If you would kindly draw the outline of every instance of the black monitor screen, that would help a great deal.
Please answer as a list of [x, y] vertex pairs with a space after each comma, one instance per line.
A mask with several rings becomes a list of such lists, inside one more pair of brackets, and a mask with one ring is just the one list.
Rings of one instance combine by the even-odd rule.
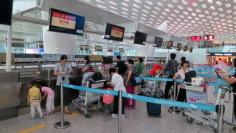
[[156, 48], [157, 47], [162, 47], [163, 39], [164, 38], [156, 37], [155, 38], [154, 43]]
[[107, 23], [106, 27], [105, 34], [104, 38], [106, 39], [118, 41], [123, 41], [125, 29], [126, 28], [115, 25]]
[[9, 25], [11, 25], [12, 15], [13, 0], [1, 0], [0, 9], [1, 9], [0, 16], [0, 24]]
[[55, 9], [51, 9], [50, 12], [50, 21], [49, 30], [52, 31], [61, 32], [65, 33], [76, 34], [83, 35], [84, 31], [85, 19], [85, 17], [77, 15], [70, 13], [69, 13]]
[[138, 31], [135, 33], [135, 37], [134, 42], [136, 44], [140, 44], [144, 45], [144, 42], [146, 42], [147, 36], [147, 35], [148, 34], [144, 33]]

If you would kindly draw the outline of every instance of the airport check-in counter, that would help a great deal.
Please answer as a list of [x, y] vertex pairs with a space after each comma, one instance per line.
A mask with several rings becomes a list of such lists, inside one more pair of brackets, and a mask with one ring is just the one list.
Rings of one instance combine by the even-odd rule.
[[18, 114], [18, 109], [20, 101], [19, 98], [18, 93], [19, 95], [19, 85], [17, 75], [19, 74], [16, 72], [0, 72], [0, 120], [8, 119], [9, 118], [16, 117]]

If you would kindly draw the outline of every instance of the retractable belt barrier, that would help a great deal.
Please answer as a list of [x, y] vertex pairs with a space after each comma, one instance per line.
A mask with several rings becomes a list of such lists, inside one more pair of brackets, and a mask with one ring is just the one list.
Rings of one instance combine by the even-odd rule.
[[[109, 94], [120, 97], [119, 98], [118, 125], [118, 133], [122, 133], [122, 109], [122, 97], [127, 98], [134, 99], [139, 101], [152, 103], [165, 105], [166, 106], [176, 107], [188, 109], [193, 109], [212, 112], [216, 112], [217, 114], [217, 133], [223, 133], [223, 119], [225, 107], [222, 105], [214, 105], [199, 103], [190, 103], [180, 102], [172, 100], [161, 99], [143, 96], [136, 95], [125, 93], [121, 91], [105, 90], [93, 88], [91, 88], [79, 86], [68, 84], [63, 84], [61, 88], [63, 88], [63, 87], [72, 89], [77, 90], [90, 92], [100, 94]], [[143, 77], [144, 80], [149, 81], [165, 81], [163, 82], [172, 81], [180, 83], [183, 83], [183, 80], [175, 80], [168, 78], [161, 78], [147, 77]], [[213, 82], [208, 85], [217, 86], [219, 85], [218, 80], [217, 82]]]
[[[217, 111], [216, 110], [216, 106], [212, 105], [197, 103], [189, 103], [179, 102], [171, 100], [160, 99], [148, 97], [136, 95], [126, 93], [122, 93], [122, 97], [134, 99], [140, 101], [153, 103], [160, 104], [168, 106], [173, 106], [183, 108], [193, 109], [202, 110], [213, 112]], [[109, 94], [117, 96], [118, 95], [118, 91], [108, 90], [104, 90], [93, 88], [91, 88], [79, 86], [68, 84], [67, 84], [62, 85], [66, 88], [74, 89], [75, 90], [86, 91], [94, 93], [103, 94]]]

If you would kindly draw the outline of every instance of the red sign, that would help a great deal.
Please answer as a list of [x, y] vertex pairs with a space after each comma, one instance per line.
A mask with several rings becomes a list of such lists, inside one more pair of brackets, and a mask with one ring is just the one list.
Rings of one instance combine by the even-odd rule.
[[194, 42], [199, 42], [203, 40], [206, 41], [213, 41], [214, 39], [214, 35], [204, 35], [206, 36], [201, 37], [203, 36], [191, 36], [191, 41]]

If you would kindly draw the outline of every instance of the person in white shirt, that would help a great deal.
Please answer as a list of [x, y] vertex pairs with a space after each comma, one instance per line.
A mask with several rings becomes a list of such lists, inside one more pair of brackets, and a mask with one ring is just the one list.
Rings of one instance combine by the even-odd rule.
[[[126, 92], [126, 89], [124, 85], [124, 80], [121, 75], [118, 74], [116, 68], [110, 68], [109, 71], [110, 74], [112, 78], [111, 77], [111, 82], [108, 83], [113, 86], [115, 91], [119, 91]], [[117, 96], [115, 96], [114, 99], [114, 107], [112, 117], [118, 118], [118, 111], [119, 107], [118, 109], [119, 103], [118, 105], [119, 101], [119, 97]], [[122, 118], [125, 118], [124, 114], [125, 104], [125, 100], [126, 99], [122, 98]]]
[[[178, 79], [185, 80], [185, 75], [188, 71], [189, 73], [189, 65], [188, 61], [182, 61], [181, 64], [181, 69], [179, 69], [177, 73], [174, 75], [173, 79]], [[180, 83], [179, 87], [177, 88], [180, 88], [179, 91], [177, 99], [177, 101], [185, 102], [186, 100], [186, 94], [185, 85], [184, 83]]]

